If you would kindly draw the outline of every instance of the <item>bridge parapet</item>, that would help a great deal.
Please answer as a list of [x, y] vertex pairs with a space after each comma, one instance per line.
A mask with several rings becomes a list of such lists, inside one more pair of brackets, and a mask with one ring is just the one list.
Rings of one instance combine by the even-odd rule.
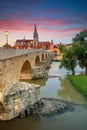
[[10, 49], [0, 48], [0, 60], [10, 59], [11, 58], [21, 56], [27, 55], [33, 53], [37, 53], [44, 52], [42, 53], [46, 52], [47, 54], [47, 51], [42, 49], [29, 49], [31, 50], [25, 49]]

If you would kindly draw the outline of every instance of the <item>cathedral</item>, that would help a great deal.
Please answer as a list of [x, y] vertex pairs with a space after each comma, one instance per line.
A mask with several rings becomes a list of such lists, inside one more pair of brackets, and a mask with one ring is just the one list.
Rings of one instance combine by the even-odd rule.
[[39, 42], [38, 34], [36, 24], [34, 28], [33, 39], [30, 39], [26, 40], [24, 36], [24, 39], [20, 39], [16, 40], [15, 46], [13, 47], [21, 49], [25, 48], [25, 49], [37, 47]]
[[56, 51], [57, 50], [57, 46], [55, 45], [54, 44], [52, 39], [51, 42], [47, 41], [39, 41], [39, 38], [37, 30], [37, 26], [36, 25], [34, 26], [33, 39], [25, 39], [25, 37], [22, 39], [20, 39], [16, 40], [16, 42], [14, 46], [13, 47], [13, 48], [18, 49], [28, 49], [35, 48], [39, 49], [42, 48], [46, 50], [52, 51]]

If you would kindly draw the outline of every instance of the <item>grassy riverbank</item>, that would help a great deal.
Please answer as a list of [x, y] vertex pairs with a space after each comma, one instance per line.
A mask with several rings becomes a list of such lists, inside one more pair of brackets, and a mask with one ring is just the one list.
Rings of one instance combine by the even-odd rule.
[[75, 88], [79, 91], [85, 96], [87, 97], [87, 76], [83, 75], [79, 75], [73, 76], [74, 75], [69, 75], [68, 78]]

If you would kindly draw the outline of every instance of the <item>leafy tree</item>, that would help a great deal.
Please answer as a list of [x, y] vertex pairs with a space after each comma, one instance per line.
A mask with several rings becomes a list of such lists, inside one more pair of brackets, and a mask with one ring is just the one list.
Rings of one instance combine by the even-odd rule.
[[61, 53], [62, 53], [66, 50], [66, 46], [60, 43], [58, 47], [58, 48], [60, 52]]
[[77, 33], [76, 36], [72, 39], [74, 43], [75, 42], [79, 42], [79, 43], [87, 46], [87, 30], [85, 30], [81, 31], [78, 35]]
[[65, 49], [63, 53], [63, 56], [61, 61], [60, 68], [64, 67], [68, 70], [71, 70], [73, 75], [75, 75], [75, 69], [73, 68], [75, 68], [77, 63], [76, 60], [76, 56], [75, 55], [72, 47]]
[[[73, 39], [74, 45], [73, 43], [73, 48], [76, 56], [77, 56], [79, 63], [80, 67], [83, 68], [85, 67], [85, 74], [87, 74], [87, 30], [83, 30], [83, 31], [76, 35]], [[77, 43], [78, 41], [78, 45]], [[77, 49], [77, 47], [78, 47], [78, 48]]]
[[59, 49], [62, 54], [63, 52], [63, 56], [62, 58], [60, 67], [65, 67], [67, 69], [72, 71], [72, 74], [76, 74], [75, 73], [74, 67], [75, 68], [77, 64], [77, 59], [78, 61], [78, 62], [81, 68], [85, 68], [85, 72], [87, 75], [87, 30], [84, 30], [78, 34], [73, 38], [73, 42], [72, 47], [68, 48], [68, 49], [63, 46], [59, 45]]

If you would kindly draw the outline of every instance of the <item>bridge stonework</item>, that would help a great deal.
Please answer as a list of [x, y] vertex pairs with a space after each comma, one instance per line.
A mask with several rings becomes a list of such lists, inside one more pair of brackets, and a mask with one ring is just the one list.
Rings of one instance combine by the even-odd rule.
[[[39, 66], [40, 66], [40, 62], [44, 61], [42, 60], [47, 60], [47, 62], [50, 56], [50, 53], [46, 51], [42, 50], [24, 50], [26, 51], [22, 50], [16, 50], [12, 49], [14, 50], [10, 49], [9, 50], [3, 49], [5, 50], [1, 51], [2, 57], [1, 55], [0, 64], [0, 90], [4, 91], [9, 87], [16, 82], [21, 78], [22, 78], [21, 76], [25, 75], [25, 78], [27, 74], [28, 76], [26, 77], [30, 79], [30, 77], [31, 79], [33, 75], [32, 72], [32, 68], [36, 66], [36, 67]], [[21, 52], [19, 55], [18, 51]], [[5, 52], [6, 52], [6, 56], [5, 57]], [[13, 53], [13, 51], [15, 52], [17, 53]], [[7, 54], [10, 53], [12, 55]], [[7, 53], [6, 51], [8, 51], [8, 53]], [[3, 51], [3, 55], [2, 53]]]

